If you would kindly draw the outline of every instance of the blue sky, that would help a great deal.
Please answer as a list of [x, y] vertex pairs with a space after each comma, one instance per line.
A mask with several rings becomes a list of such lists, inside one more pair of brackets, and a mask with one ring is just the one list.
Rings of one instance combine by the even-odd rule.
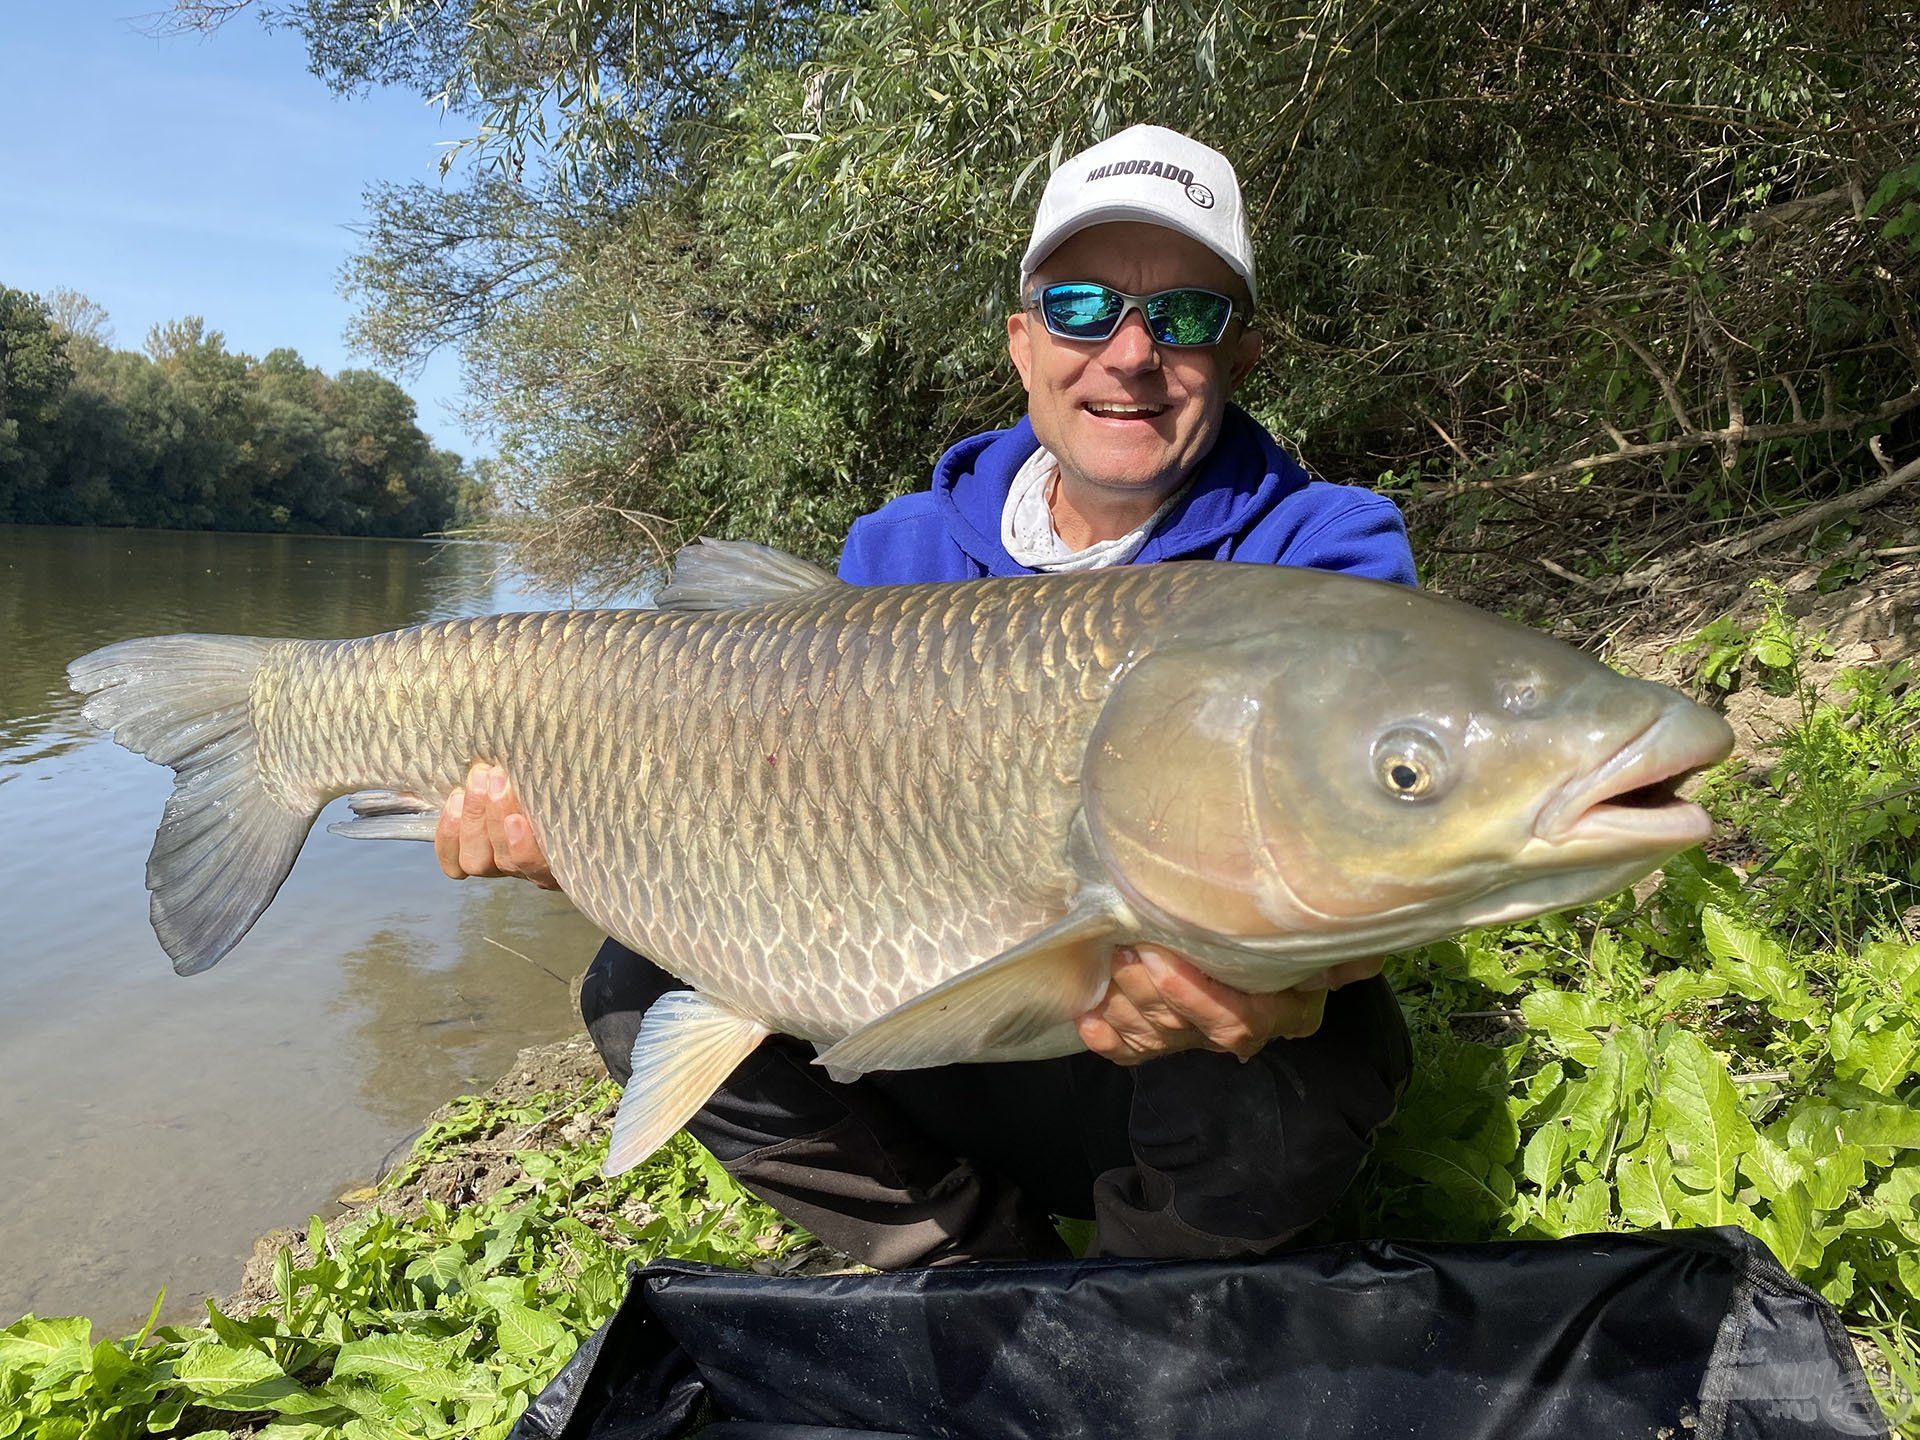
[[[268, 32], [245, 14], [210, 37], [155, 38], [141, 28], [168, 0], [61, 0], [50, 4], [0, 0], [0, 284], [41, 293], [64, 285], [88, 295], [109, 311], [116, 346], [137, 349], [156, 322], [197, 313], [226, 334], [229, 347], [258, 356], [284, 345], [330, 372], [371, 362], [349, 350], [343, 334], [352, 310], [338, 290], [341, 268], [355, 247], [364, 190], [372, 181], [437, 181], [440, 154], [467, 131], [414, 94], [393, 90], [339, 100], [307, 69], [302, 41], [293, 32]], [[485, 437], [467, 432], [450, 410], [459, 393], [458, 366], [450, 353], [437, 356], [421, 376], [395, 375], [417, 401], [420, 424], [439, 444], [472, 458], [492, 451]]]

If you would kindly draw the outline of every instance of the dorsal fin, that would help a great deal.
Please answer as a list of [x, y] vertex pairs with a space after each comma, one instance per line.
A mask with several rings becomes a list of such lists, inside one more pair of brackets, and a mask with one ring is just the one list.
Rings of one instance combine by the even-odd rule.
[[761, 603], [806, 593], [821, 587], [842, 583], [830, 572], [788, 553], [756, 542], [704, 538], [676, 553], [672, 582], [658, 594], [657, 607], [666, 610], [714, 610]]

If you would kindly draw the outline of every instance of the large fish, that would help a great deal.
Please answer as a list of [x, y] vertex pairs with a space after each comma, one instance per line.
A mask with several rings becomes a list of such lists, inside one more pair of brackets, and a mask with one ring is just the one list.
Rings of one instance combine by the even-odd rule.
[[634, 1165], [672, 1134], [769, 1032], [813, 1040], [835, 1074], [1065, 1054], [1081, 1046], [1072, 1019], [1102, 997], [1115, 944], [1151, 940], [1185, 953], [1222, 982], [1253, 992], [1285, 988], [1340, 962], [1612, 894], [1710, 832], [1704, 812], [1675, 798], [1677, 780], [1730, 749], [1725, 722], [1671, 689], [1626, 677], [1541, 634], [1426, 593], [1322, 572], [1257, 565], [1181, 563], [1015, 579], [860, 589], [761, 546], [706, 543], [686, 550], [659, 609], [495, 615], [334, 642], [184, 635], [122, 642], [77, 660], [68, 672], [92, 722], [177, 774], [147, 869], [154, 928], [182, 974], [207, 968], [238, 942], [276, 894], [320, 808], [340, 794], [379, 789], [343, 833], [392, 838], [430, 835], [435, 805], [479, 760], [505, 767], [565, 893], [600, 926], [695, 987], [663, 998], [644, 1020], [607, 1168]]

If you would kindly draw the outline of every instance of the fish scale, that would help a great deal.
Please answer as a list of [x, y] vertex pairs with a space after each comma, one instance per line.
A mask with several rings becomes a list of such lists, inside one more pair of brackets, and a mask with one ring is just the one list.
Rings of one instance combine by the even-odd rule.
[[[836, 588], [739, 613], [613, 612], [482, 617], [345, 642], [288, 642], [275, 650], [255, 681], [262, 772], [277, 793], [333, 793], [379, 785], [433, 797], [459, 787], [472, 758], [504, 765], [566, 892], [598, 925], [699, 988], [786, 1032], [831, 1041], [1061, 916], [1076, 882], [1065, 863], [1066, 831], [1079, 804], [1076, 770], [1114, 659], [1097, 637], [1138, 626], [1138, 594], [1166, 588], [1065, 586], [1009, 592], [962, 584], [935, 592]], [[953, 671], [985, 634], [1035, 639], [1030, 663], [997, 666], [989, 684], [954, 685]]]

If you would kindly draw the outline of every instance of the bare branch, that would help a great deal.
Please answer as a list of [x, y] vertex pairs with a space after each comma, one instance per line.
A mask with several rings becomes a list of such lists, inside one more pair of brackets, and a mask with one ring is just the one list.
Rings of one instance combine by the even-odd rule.
[[1572, 571], [1545, 557], [1536, 557], [1537, 563], [1548, 572], [1560, 578], [1584, 588], [1592, 588], [1599, 584], [1595, 580]]
[[1642, 362], [1655, 378], [1674, 416], [1684, 429], [1691, 431], [1696, 428], [1683, 403], [1672, 379], [1647, 349], [1623, 329], [1615, 330], [1606, 331], [1626, 345]]
[[1471, 491], [1490, 489], [1509, 490], [1542, 481], [1581, 475], [1613, 464], [1664, 456], [1675, 452], [1839, 432], [1888, 421], [1920, 406], [1920, 386], [1868, 412], [1831, 414], [1815, 421], [1769, 425], [1749, 425], [1697, 431], [1659, 441], [1636, 444], [1611, 452], [1589, 455], [1498, 480], [1470, 482], [1422, 497], [1423, 500], [1441, 499]]
[[1872, 507], [1920, 477], [1920, 457], [1873, 484], [1774, 521], [1738, 538], [1706, 543], [1641, 570], [1621, 576], [1610, 587], [1615, 590], [1646, 589], [1669, 574], [1695, 565], [1704, 559], [1723, 560], [1741, 557], [1772, 543], [1815, 526], [1836, 515]]
[[1472, 458], [1447, 430], [1423, 410], [1420, 412], [1423, 419], [1461, 460], [1471, 468], [1474, 463]]
[[156, 38], [208, 33], [216, 30], [245, 11], [255, 7], [256, 0], [174, 0], [173, 8], [136, 17], [137, 28]]

